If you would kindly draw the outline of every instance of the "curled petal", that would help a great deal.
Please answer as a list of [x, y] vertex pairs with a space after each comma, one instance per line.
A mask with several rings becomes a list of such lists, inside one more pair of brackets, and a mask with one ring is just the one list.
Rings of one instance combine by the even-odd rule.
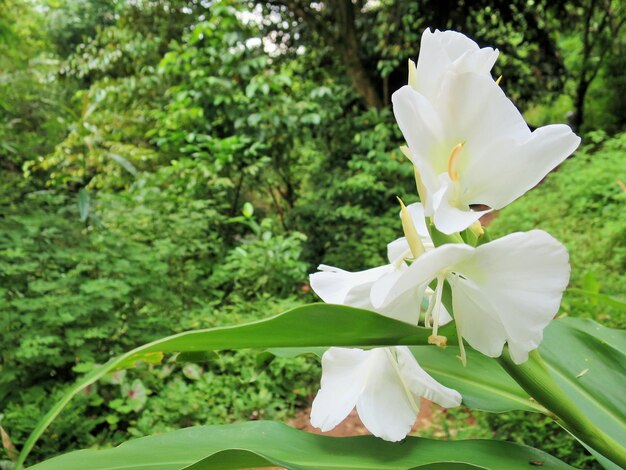
[[[568, 284], [570, 272], [568, 252], [563, 245], [547, 233], [540, 230], [534, 230], [529, 232], [512, 234], [476, 248], [475, 255], [457, 264], [454, 268], [455, 272], [470, 280], [482, 297], [477, 302], [484, 306], [481, 313], [478, 308], [473, 312], [463, 316], [461, 323], [461, 330], [468, 324], [474, 325], [481, 321], [486, 328], [489, 317], [495, 336], [503, 334], [500, 328], [492, 325], [499, 324], [506, 333], [506, 337], [516, 362], [520, 363], [526, 361], [528, 352], [539, 346], [543, 336], [543, 331], [558, 311], [563, 292]], [[464, 287], [462, 290], [453, 289], [455, 314], [458, 318], [456, 302], [462, 302], [460, 295], [477, 299], [478, 294], [468, 295], [469, 290]], [[488, 349], [493, 346], [479, 339], [472, 344], [468, 337], [468, 342], [478, 350]]]
[[327, 349], [322, 358], [322, 365], [323, 373], [321, 381], [321, 387], [313, 402], [310, 418], [312, 425], [325, 432], [332, 429], [347, 417], [350, 412], [356, 405], [358, 399], [365, 385], [371, 366], [369, 362], [371, 358], [371, 351], [365, 351], [360, 349], [334, 348]]
[[393, 271], [392, 265], [387, 265], [359, 272], [350, 272], [325, 265], [321, 265], [317, 268], [321, 271], [310, 275], [310, 283], [313, 290], [324, 302], [328, 303], [345, 305], [372, 310], [373, 308], [369, 300], [369, 292], [373, 283], [386, 273]]
[[427, 372], [423, 370], [407, 346], [399, 346], [395, 348], [400, 371], [413, 395], [416, 400], [422, 397], [434, 402], [445, 408], [451, 408], [461, 405], [462, 398], [459, 392], [444, 386], [431, 377]]

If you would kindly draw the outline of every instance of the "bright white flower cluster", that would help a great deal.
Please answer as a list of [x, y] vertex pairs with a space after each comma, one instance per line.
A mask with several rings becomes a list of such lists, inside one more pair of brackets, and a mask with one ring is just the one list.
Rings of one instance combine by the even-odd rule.
[[[409, 62], [409, 83], [392, 95], [394, 114], [409, 147], [402, 150], [413, 163], [421, 204], [401, 205], [401, 220], [405, 236], [390, 243], [387, 248], [389, 264], [355, 273], [323, 265], [310, 278], [312, 288], [325, 302], [364, 308], [407, 323], [419, 324], [423, 305], [427, 305], [423, 322], [433, 330], [428, 342], [444, 347], [448, 339], [438, 335], [438, 327], [453, 320], [458, 334], [461, 361], [466, 365], [465, 343], [489, 357], [500, 357], [506, 342], [513, 361], [521, 364], [541, 342], [544, 329], [556, 314], [570, 274], [568, 254], [563, 244], [541, 230], [513, 234], [482, 244], [479, 217], [494, 209], [500, 209], [528, 191], [576, 149], [580, 140], [567, 125], [551, 125], [530, 131], [523, 118], [489, 73], [499, 53], [491, 48], [480, 48], [474, 41], [457, 32], [424, 31], [418, 63]], [[446, 407], [459, 406], [461, 394], [436, 382], [419, 365], [407, 347], [401, 346], [368, 350], [331, 348], [323, 356], [321, 389], [312, 404], [311, 423], [326, 432], [343, 420], [355, 406], [366, 428], [375, 435], [390, 441], [399, 441], [409, 433], [417, 415], [421, 396]], [[444, 284], [449, 284], [452, 295], [452, 316], [442, 303]], [[473, 245], [462, 243], [461, 232], [477, 241]], [[486, 205], [488, 210], [474, 211], [472, 205]], [[433, 243], [434, 234], [449, 243]]]

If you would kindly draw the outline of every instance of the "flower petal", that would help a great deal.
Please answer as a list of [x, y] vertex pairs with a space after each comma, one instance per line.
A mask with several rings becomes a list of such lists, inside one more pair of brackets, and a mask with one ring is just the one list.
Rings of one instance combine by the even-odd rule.
[[432, 244], [432, 241], [426, 225], [424, 208], [421, 203], [414, 203], [407, 206], [407, 208], [412, 219], [416, 229], [423, 243], [425, 241]]
[[433, 222], [438, 230], [446, 234], [450, 234], [462, 231], [469, 227], [483, 215], [491, 211], [491, 209], [480, 211], [473, 211], [467, 204], [460, 207], [452, 205], [451, 201], [455, 198], [455, 187], [449, 180], [448, 175], [441, 175], [440, 180], [448, 180], [448, 184], [446, 184], [432, 196], [432, 202], [434, 213]]
[[445, 136], [444, 127], [437, 111], [426, 97], [417, 92], [407, 85], [396, 91], [392, 96], [393, 110], [398, 124], [409, 147], [414, 162], [417, 166], [424, 184], [428, 190], [437, 186], [437, 170], [441, 165], [439, 153], [432, 150], [443, 141]]
[[349, 272], [337, 268], [324, 265], [319, 265], [320, 272], [311, 274], [309, 278], [311, 287], [322, 300], [327, 303], [347, 305], [360, 308], [373, 309], [369, 300], [369, 292], [372, 284], [384, 274], [394, 270], [393, 266], [389, 265], [382, 266], [367, 270], [358, 272]]
[[411, 257], [412, 255], [407, 239], [405, 237], [401, 237], [391, 242], [387, 245], [387, 255], [388, 259], [391, 264], [397, 264], [401, 262], [405, 259]]
[[[473, 73], [446, 74], [437, 104], [440, 108], [440, 119], [447, 125], [450, 147], [443, 158], [447, 157], [453, 146], [461, 142], [465, 142], [465, 147], [460, 157], [460, 173], [462, 179], [468, 164], [476, 165], [476, 160], [482, 158], [483, 149], [489, 146], [497, 136], [509, 136], [520, 140], [526, 138], [530, 135], [530, 131], [522, 115], [512, 102], [506, 96], [501, 88], [490, 77]], [[492, 155], [493, 159], [507, 160], [508, 155]]]
[[350, 412], [355, 406], [370, 373], [372, 351], [366, 351], [359, 349], [337, 348], [333, 347], [327, 350], [322, 357], [322, 372], [321, 387], [313, 402], [310, 417], [311, 424], [325, 432], [332, 429], [347, 417]]
[[[528, 352], [538, 347], [542, 339], [544, 329], [558, 312], [563, 292], [568, 284], [570, 272], [568, 252], [561, 243], [544, 231], [534, 230], [526, 233], [514, 233], [478, 247], [474, 256], [454, 266], [455, 271], [473, 282], [491, 307], [489, 311], [493, 313], [506, 332], [507, 338], [515, 354], [514, 360], [521, 362], [525, 360]], [[454, 289], [453, 296], [456, 302], [464, 302]]]
[[410, 431], [417, 417], [419, 401], [415, 402], [415, 398], [408, 393], [402, 377], [398, 373], [399, 371], [390, 348], [380, 348], [369, 351], [370, 357], [368, 361], [368, 379], [362, 392], [357, 401], [357, 412], [364, 425], [372, 434], [385, 440], [395, 442], [403, 439]]
[[567, 125], [549, 125], [537, 129], [523, 140], [517, 141], [511, 138], [496, 140], [463, 173], [464, 183], [468, 189], [464, 199], [470, 204], [486, 204], [495, 209], [502, 208], [521, 196], [535, 186], [551, 171], [575, 151], [581, 140]]
[[444, 386], [431, 377], [427, 372], [422, 369], [408, 347], [404, 346], [395, 346], [396, 355], [400, 371], [412, 394], [418, 404], [421, 396], [446, 408], [458, 406], [461, 404], [462, 398], [459, 392]]
[[453, 307], [455, 314], [455, 320], [458, 333], [476, 350], [490, 357], [499, 357], [508, 336], [507, 332], [502, 325], [498, 316], [491, 305], [489, 299], [476, 284], [469, 280], [456, 276], [449, 276], [448, 280], [452, 289]]
[[382, 277], [373, 284], [370, 297], [372, 305], [377, 309], [383, 308], [390, 304], [408, 291], [426, 285], [441, 272], [453, 265], [472, 255], [475, 249], [467, 245], [457, 244], [446, 244], [425, 253], [415, 260], [409, 267], [393, 278], [386, 276]]
[[499, 52], [491, 48], [480, 49], [475, 42], [463, 34], [453, 31], [438, 31], [432, 32], [428, 28], [422, 34], [419, 57], [417, 62], [416, 77], [416, 90], [432, 100], [436, 96], [444, 75], [448, 71], [453, 70], [459, 72], [473, 71], [477, 73], [488, 74], [496, 61]]

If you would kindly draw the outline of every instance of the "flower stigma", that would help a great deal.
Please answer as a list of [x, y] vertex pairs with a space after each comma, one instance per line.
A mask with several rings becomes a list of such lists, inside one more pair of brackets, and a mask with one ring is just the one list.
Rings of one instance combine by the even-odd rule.
[[438, 330], [440, 318], [441, 303], [444, 283], [446, 273], [440, 273], [437, 278], [437, 284], [433, 298], [432, 297], [425, 318], [425, 325], [429, 327], [432, 321], [432, 333], [428, 339], [428, 343], [437, 345], [439, 347], [445, 347], [447, 344], [447, 337], [438, 335]]

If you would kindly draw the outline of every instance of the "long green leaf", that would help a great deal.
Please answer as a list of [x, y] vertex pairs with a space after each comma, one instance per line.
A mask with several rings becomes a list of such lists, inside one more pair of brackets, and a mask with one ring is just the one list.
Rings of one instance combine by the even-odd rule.
[[[16, 466], [20, 467], [38, 439], [48, 426], [76, 394], [111, 371], [132, 366], [139, 361], [151, 362], [160, 361], [163, 353], [202, 351], [225, 349], [284, 347], [361, 346], [404, 345], [426, 345], [430, 330], [387, 318], [373, 312], [349, 307], [319, 303], [296, 308], [268, 319], [242, 325], [191, 331], [161, 339], [137, 348], [125, 354], [112, 359], [79, 379], [39, 422], [24, 445]], [[441, 330], [441, 334], [446, 335], [453, 341], [457, 338], [454, 328], [450, 325]]]
[[442, 384], [459, 391], [463, 398], [463, 404], [471, 408], [496, 413], [514, 410], [518, 410], [547, 413], [545, 409], [533, 400], [529, 396], [506, 372], [497, 361], [473, 350], [467, 350], [467, 367], [463, 366], [458, 358], [460, 354], [459, 348], [455, 346], [449, 346], [444, 349], [425, 346], [413, 346], [411, 350], [421, 366], [432, 376]]
[[[525, 470], [538, 466], [545, 469], [572, 469], [568, 465], [538, 450], [515, 444], [490, 440], [441, 441], [411, 437], [400, 443], [390, 443], [371, 436], [336, 438], [310, 434], [279, 423], [258, 421], [240, 424], [189, 428], [165, 434], [133, 440], [113, 449], [76, 451], [52, 459], [30, 468], [34, 470], [112, 470], [179, 470], [232, 469], [277, 466], [300, 470], [335, 470], [344, 469], [375, 470], [404, 470], [420, 468], [465, 468]], [[433, 467], [437, 463], [446, 465]]]

